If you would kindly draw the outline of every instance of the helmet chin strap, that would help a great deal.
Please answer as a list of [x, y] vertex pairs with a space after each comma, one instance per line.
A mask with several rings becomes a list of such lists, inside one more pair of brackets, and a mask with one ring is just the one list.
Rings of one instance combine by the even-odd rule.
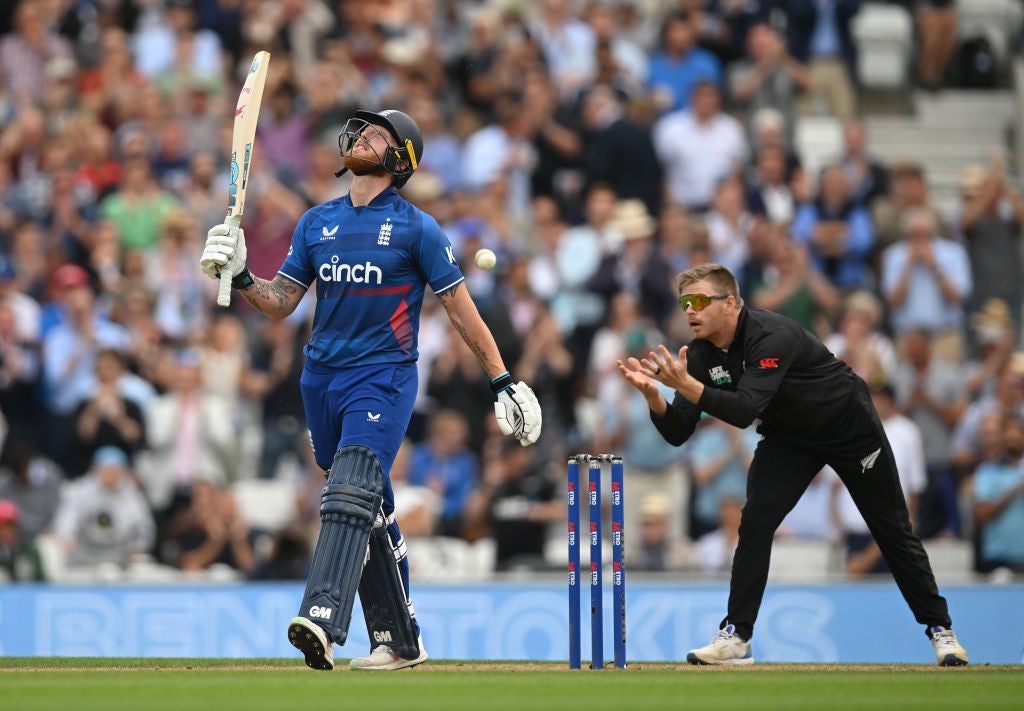
[[340, 178], [343, 175], [348, 171], [348, 167], [344, 167], [337, 171], [334, 174], [336, 178]]

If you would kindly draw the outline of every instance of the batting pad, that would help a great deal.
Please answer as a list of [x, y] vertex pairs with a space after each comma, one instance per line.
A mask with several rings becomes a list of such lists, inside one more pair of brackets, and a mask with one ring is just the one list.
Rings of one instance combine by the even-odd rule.
[[299, 614], [315, 622], [322, 627], [336, 644], [343, 645], [346, 639], [356, 592], [359, 584], [371, 529], [382, 504], [383, 476], [382, 467], [375, 453], [366, 447], [353, 445], [338, 449], [322, 493], [321, 513], [322, 526], [314, 551], [305, 593]]
[[407, 659], [416, 659], [420, 654], [417, 631], [411, 604], [406, 596], [399, 568], [399, 562], [404, 556], [404, 542], [400, 549], [395, 547], [388, 533], [388, 521], [379, 516], [369, 538], [369, 559], [364, 568], [358, 591], [370, 640], [373, 647], [384, 643], [401, 657]]

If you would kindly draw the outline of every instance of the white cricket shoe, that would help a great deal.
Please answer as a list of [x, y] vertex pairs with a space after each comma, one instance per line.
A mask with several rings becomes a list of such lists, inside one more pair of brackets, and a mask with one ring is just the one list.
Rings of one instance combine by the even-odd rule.
[[687, 662], [693, 665], [750, 665], [754, 664], [750, 643], [736, 635], [734, 625], [730, 624], [715, 633], [710, 643], [703, 647], [692, 650], [687, 654]]
[[288, 639], [291, 644], [304, 654], [306, 665], [313, 669], [329, 671], [334, 670], [333, 651], [333, 644], [328, 638], [324, 630], [317, 624], [301, 616], [293, 618], [288, 627]]
[[928, 633], [936, 653], [937, 664], [941, 666], [963, 666], [969, 664], [968, 653], [959, 643], [953, 630], [938, 626], [934, 626], [928, 629]]
[[374, 648], [368, 656], [353, 658], [350, 662], [350, 668], [354, 670], [381, 671], [396, 670], [415, 666], [427, 660], [428, 656], [420, 636], [418, 640], [419, 652], [418, 657], [411, 659], [402, 658], [387, 645], [380, 645]]

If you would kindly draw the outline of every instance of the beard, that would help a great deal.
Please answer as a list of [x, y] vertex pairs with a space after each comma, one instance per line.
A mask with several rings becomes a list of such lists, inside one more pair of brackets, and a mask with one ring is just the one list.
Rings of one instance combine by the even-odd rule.
[[355, 175], [390, 175], [387, 171], [376, 162], [360, 157], [349, 155], [342, 155], [342, 165]]

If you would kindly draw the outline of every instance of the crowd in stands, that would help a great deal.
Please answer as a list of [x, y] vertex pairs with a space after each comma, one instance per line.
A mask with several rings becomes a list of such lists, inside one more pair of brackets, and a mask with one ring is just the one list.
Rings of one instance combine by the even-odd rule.
[[[727, 572], [744, 496], [745, 471], [759, 435], [708, 419], [680, 449], [660, 440], [641, 397], [618, 376], [614, 362], [662, 343], [675, 350], [692, 337], [675, 300], [674, 275], [697, 262], [718, 261], [736, 272], [746, 304], [787, 314], [815, 333], [872, 386], [897, 457], [919, 536], [972, 542], [975, 571], [1024, 570], [1024, 354], [1021, 350], [1023, 200], [1001, 160], [982, 155], [965, 165], [958, 208], [949, 214], [931, 202], [926, 168], [896, 155], [872, 156], [862, 118], [851, 25], [862, 0], [439, 1], [435, 0], [19, 0], [0, 6], [0, 404], [5, 438], [0, 463], [0, 567], [14, 580], [46, 579], [55, 548], [67, 569], [116, 572], [142, 563], [187, 571], [222, 570], [253, 579], [302, 579], [315, 536], [323, 474], [311, 460], [298, 384], [314, 296], [285, 321], [270, 322], [237, 298], [228, 310], [215, 306], [216, 286], [197, 267], [206, 231], [224, 218], [233, 103], [254, 51], [272, 52], [243, 224], [252, 272], [270, 278], [284, 259], [295, 223], [307, 208], [347, 193], [346, 178], [338, 179], [337, 133], [354, 108], [401, 108], [420, 122], [424, 157], [402, 194], [440, 221], [513, 375], [532, 384], [544, 409], [544, 436], [527, 450], [499, 435], [487, 376], [428, 295], [420, 333], [420, 393], [407, 440], [392, 472], [401, 524], [415, 565], [417, 539], [493, 540], [496, 570], [560, 568], [566, 457], [579, 452], [616, 452], [627, 462], [627, 565], [636, 570]], [[851, 577], [884, 570], [884, 562], [834, 474], [824, 470], [778, 535], [836, 541]], [[955, 6], [921, 2], [919, 86], [939, 91], [955, 45]], [[812, 175], [792, 139], [800, 118], [823, 115], [843, 121], [843, 150]], [[274, 531], [259, 528], [236, 494], [240, 482], [283, 482], [272, 505], [290, 514]], [[477, 270], [471, 256], [482, 246], [499, 254], [495, 271]]]

